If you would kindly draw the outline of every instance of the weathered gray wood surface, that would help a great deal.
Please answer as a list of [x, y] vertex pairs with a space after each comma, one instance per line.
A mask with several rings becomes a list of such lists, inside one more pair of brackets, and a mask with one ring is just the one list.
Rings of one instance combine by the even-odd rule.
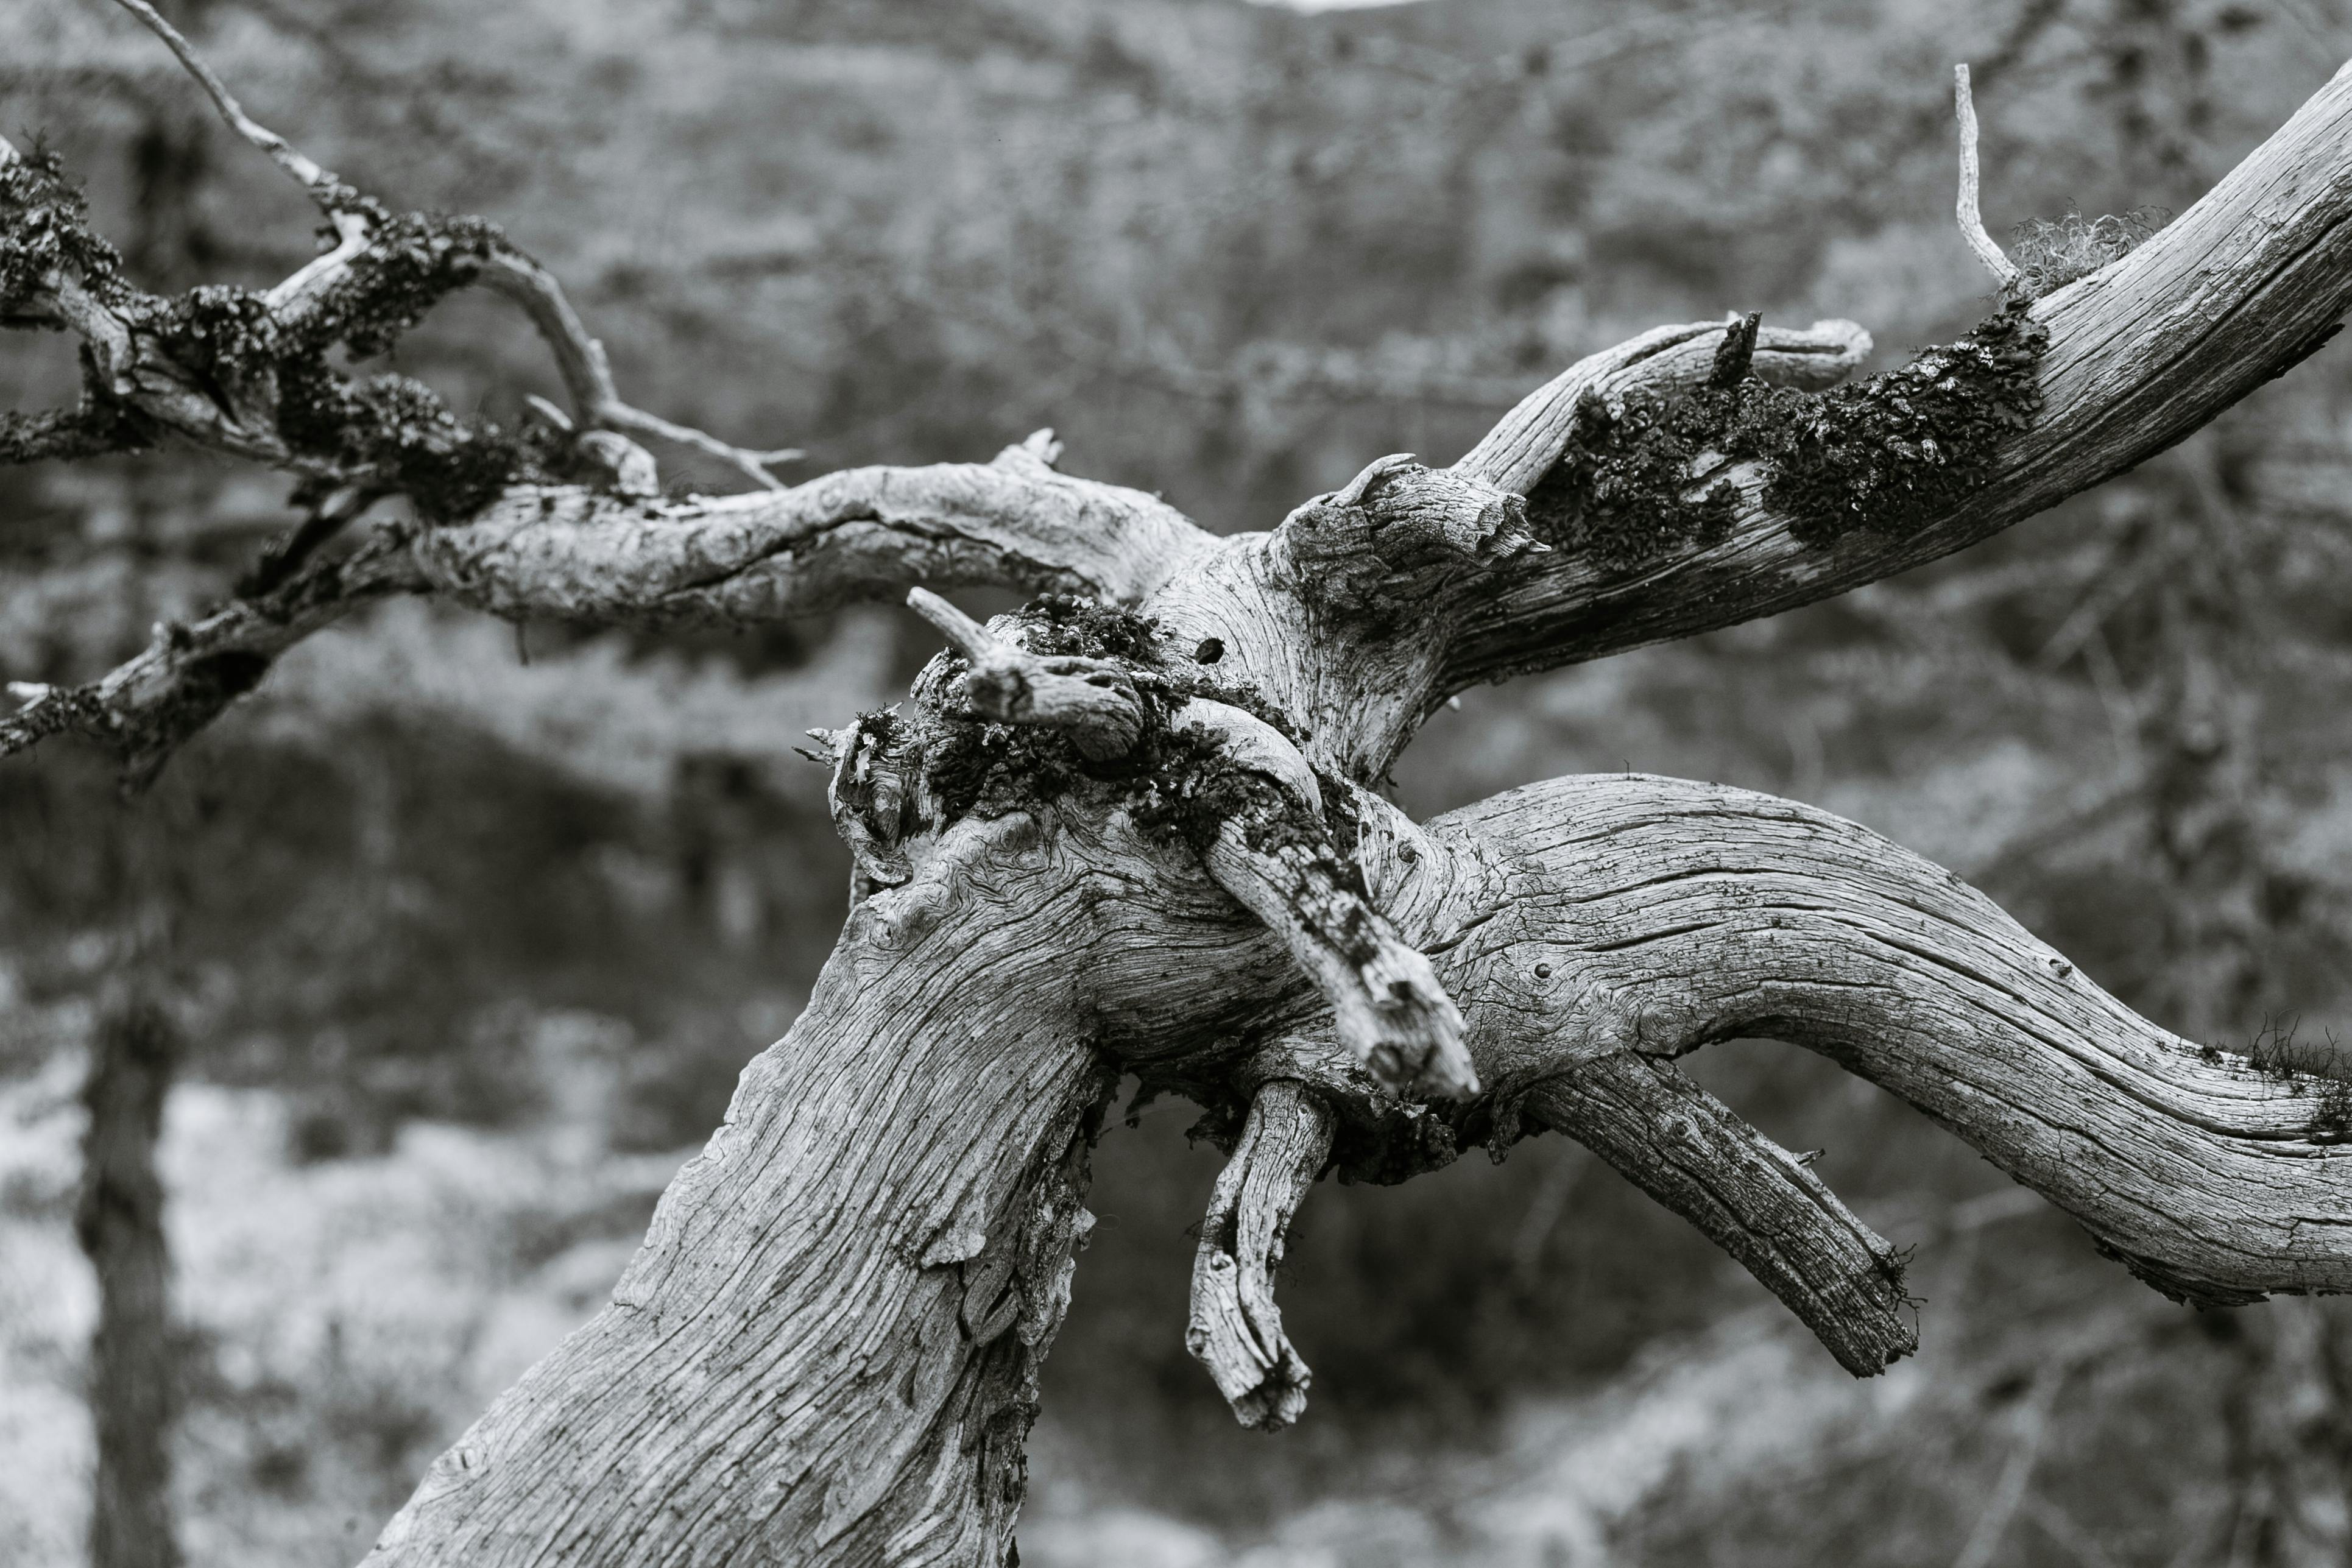
[[[1964, 453], [1969, 483], [1937, 489], [1940, 450], [1903, 449], [1932, 504], [1827, 531], [1775, 500], [1791, 450], [1871, 402], [1777, 404], [1780, 456], [1697, 449], [1643, 504], [1701, 523], [1602, 552], [1576, 531], [1600, 492], [1571, 490], [1565, 525], [1527, 504], [1611, 453], [1611, 422], [1677, 395], [1769, 403], [1767, 384], [1816, 394], [1859, 367], [1869, 339], [1851, 322], [1667, 326], [1584, 362], [1537, 392], [1451, 468], [1386, 457], [1268, 531], [1215, 539], [1150, 496], [1061, 474], [1048, 436], [980, 465], [850, 470], [785, 489], [749, 454], [629, 409], [554, 280], [503, 243], [444, 234], [466, 277], [517, 298], [549, 340], [573, 400], [571, 451], [428, 526], [358, 521], [399, 472], [283, 440], [275, 377], [205, 391], [164, 322], [112, 280], [55, 268], [8, 312], [84, 335], [100, 408], [343, 489], [263, 582], [88, 687], [21, 690], [0, 753], [69, 731], [113, 746], [139, 776], [259, 679], [284, 647], [386, 593], [439, 594], [503, 616], [740, 625], [932, 584], [988, 584], [1079, 596], [980, 626], [929, 605], [953, 640], [901, 710], [830, 733], [835, 816], [859, 865], [850, 918], [806, 1012], [744, 1075], [725, 1124], [672, 1186], [612, 1304], [501, 1398], [437, 1463], [368, 1559], [392, 1564], [995, 1563], [1008, 1557], [1037, 1382], [1084, 1236], [1087, 1151], [1118, 1073], [1201, 1100], [1235, 1144], [1197, 1259], [1191, 1342], [1244, 1422], [1278, 1426], [1299, 1415], [1308, 1373], [1282, 1335], [1270, 1282], [1290, 1215], [1325, 1168], [1394, 1181], [1549, 1124], [1577, 1137], [1728, 1249], [1860, 1373], [1911, 1348], [1895, 1257], [1809, 1172], [1683, 1078], [1672, 1058], [1744, 1035], [1790, 1038], [1905, 1097], [2066, 1210], [2143, 1279], [2191, 1300], [2352, 1289], [2352, 1108], [2344, 1087], [2199, 1047], [2137, 1018], [1950, 875], [1855, 826], [1791, 802], [1641, 774], [1553, 781], [1418, 826], [1373, 788], [1430, 710], [1462, 686], [1773, 614], [1965, 547], [2175, 442], [2317, 346], [2352, 300], [2352, 79], [2341, 74], [2216, 190], [2122, 262], [2000, 319], [2028, 403]], [[262, 300], [289, 333], [367, 281], [388, 215], [232, 113], [320, 202], [341, 243]], [[719, 450], [761, 484], [751, 495], [661, 501], [631, 430]], [[1909, 385], [1974, 374], [1951, 349], [1921, 358]], [[47, 426], [60, 444], [95, 439], [81, 416]]]

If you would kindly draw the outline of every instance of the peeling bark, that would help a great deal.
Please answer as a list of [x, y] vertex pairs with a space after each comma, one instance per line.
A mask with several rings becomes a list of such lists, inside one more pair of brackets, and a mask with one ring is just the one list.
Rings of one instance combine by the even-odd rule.
[[[984, 464], [856, 469], [783, 489], [753, 453], [628, 408], [555, 281], [479, 220], [394, 216], [251, 123], [207, 75], [223, 116], [308, 188], [336, 226], [336, 248], [267, 294], [232, 291], [223, 341], [192, 302], [135, 298], [56, 174], [0, 151], [0, 199], [46, 205], [54, 244], [0, 301], [11, 321], [77, 330], [89, 347], [84, 411], [0, 427], [18, 446], [136, 442], [160, 431], [303, 476], [326, 501], [237, 598], [85, 687], [20, 689], [0, 754], [72, 731], [115, 747], [137, 779], [257, 680], [284, 647], [383, 593], [435, 593], [501, 616], [742, 626], [921, 586], [991, 583], [1046, 595], [988, 629], [919, 596], [962, 655], [933, 660], [905, 705], [828, 732], [834, 816], [857, 863], [849, 922], [803, 1017], [746, 1071], [724, 1125], [672, 1186], [612, 1304], [504, 1395], [436, 1466], [370, 1555], [373, 1564], [1007, 1562], [1040, 1363], [1062, 1317], [1099, 1107], [1119, 1069], [1197, 1098], [1235, 1143], [1198, 1258], [1191, 1342], [1244, 1420], [1276, 1426], [1297, 1415], [1307, 1373], [1282, 1336], [1269, 1280], [1289, 1215], [1318, 1171], [1398, 1181], [1548, 1123], [1581, 1140], [1740, 1259], [1858, 1373], [1911, 1348], [1895, 1256], [1806, 1170], [1682, 1077], [1667, 1058], [1743, 1035], [1791, 1038], [1906, 1098], [2065, 1209], [2144, 1279], [2184, 1300], [2352, 1289], [2352, 1089], [2176, 1037], [2122, 1006], [1950, 875], [1827, 813], [1747, 793], [1637, 775], [1553, 781], [1417, 826], [1374, 787], [1429, 712], [1460, 687], [1772, 614], [1963, 548], [2173, 443], [2321, 343], [2352, 300], [2352, 78], [2342, 74], [2202, 202], [2123, 260], [1861, 386], [1830, 391], [1869, 350], [1852, 322], [1790, 331], [1749, 318], [1662, 328], [1570, 367], [1449, 468], [1391, 455], [1265, 531], [1214, 539], [1150, 496], [1060, 474], [1043, 434]], [[346, 384], [323, 368], [334, 342], [389, 342], [446, 291], [479, 281], [518, 299], [551, 345], [576, 414], [520, 437], [457, 420], [418, 387]], [[625, 428], [716, 451], [762, 488], [744, 496], [656, 500], [656, 470]], [[200, 397], [199, 339], [239, 347], [232, 386]], [[353, 497], [398, 493], [426, 521], [360, 528]]]

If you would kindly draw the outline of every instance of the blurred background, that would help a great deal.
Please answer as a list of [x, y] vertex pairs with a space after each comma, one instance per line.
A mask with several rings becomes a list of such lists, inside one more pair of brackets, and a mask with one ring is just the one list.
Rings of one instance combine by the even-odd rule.
[[[166, 6], [262, 121], [393, 204], [488, 215], [562, 276], [636, 404], [752, 447], [805, 446], [806, 468], [977, 458], [1051, 424], [1074, 471], [1160, 491], [1213, 530], [1259, 529], [1391, 450], [1450, 462], [1521, 394], [1571, 360], [1654, 324], [1740, 310], [1862, 321], [1886, 366], [1987, 312], [1989, 284], [1952, 226], [1951, 62], [1973, 62], [1990, 225], [2181, 211], [2352, 57], [2345, 0], [1451, 1], [1310, 12], [1206, 0], [183, 0]], [[193, 1564], [316, 1568], [354, 1561], [429, 1461], [499, 1389], [603, 1301], [670, 1174], [716, 1123], [740, 1067], [790, 1024], [840, 924], [848, 871], [798, 734], [890, 700], [937, 644], [919, 622], [879, 607], [732, 638], [521, 627], [399, 602], [310, 641], [127, 806], [102, 756], [58, 742], [0, 766], [0, 1565], [85, 1562], [97, 1452]], [[1798, 1050], [1758, 1041], [1708, 1050], [1692, 1067], [1915, 1256], [1924, 1354], [1856, 1384], [1726, 1257], [1556, 1136], [1395, 1188], [1319, 1186], [1298, 1221], [1282, 1305], [1317, 1377], [1303, 1426], [1274, 1439], [1240, 1430], [1181, 1346], [1192, 1236], [1219, 1161], [1164, 1101], [1097, 1151], [1095, 1234], [1047, 1378], [1021, 1554], [1036, 1568], [1587, 1568], [1599, 1564], [2341, 1564], [2352, 1561], [2352, 1317], [2310, 1300], [2197, 1313], [2162, 1300], [1925, 1119]], [[1465, 696], [1398, 768], [1397, 799], [1429, 815], [1538, 776], [1629, 767], [1724, 781], [1818, 802], [1960, 870], [2133, 1005], [2194, 1038], [2321, 1067], [2345, 1021], [2352, 913], [2352, 379], [2337, 347], [2137, 471], [1960, 558], [1777, 620]], [[0, 122], [51, 138], [147, 286], [273, 282], [311, 253], [301, 195], [221, 127], [160, 45], [103, 0], [0, 0]], [[284, 481], [205, 458], [0, 470], [0, 676], [84, 680], [227, 585], [287, 513]], [[398, 350], [402, 369], [498, 417], [559, 389], [539, 345], [497, 300], [458, 296]], [[25, 333], [0, 340], [0, 407], [69, 398], [72, 344]], [[663, 449], [673, 483], [739, 489], [731, 471]], [[138, 1288], [167, 1248], [169, 1309]], [[114, 1209], [82, 1195], [112, 1161]]]

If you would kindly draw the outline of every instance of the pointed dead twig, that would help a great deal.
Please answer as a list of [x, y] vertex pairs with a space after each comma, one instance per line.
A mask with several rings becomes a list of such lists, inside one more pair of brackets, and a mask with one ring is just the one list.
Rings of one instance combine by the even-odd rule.
[[1955, 66], [1955, 107], [1958, 125], [1959, 169], [1957, 216], [1961, 232], [1979, 259], [1992, 272], [2004, 289], [2015, 288], [2021, 273], [1986, 230], [1979, 213], [1978, 142], [1979, 128], [1973, 104], [1968, 64], [1960, 63]]
[[194, 49], [188, 40], [146, 0], [115, 0], [116, 4], [161, 38], [209, 97], [225, 123], [301, 184], [331, 216], [356, 209], [359, 198], [353, 188], [292, 145], [286, 139], [253, 120]]

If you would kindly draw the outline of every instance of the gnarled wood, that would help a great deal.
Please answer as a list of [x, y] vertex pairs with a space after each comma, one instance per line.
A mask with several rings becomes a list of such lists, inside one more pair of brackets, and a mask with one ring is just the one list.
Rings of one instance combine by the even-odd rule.
[[[289, 436], [285, 383], [318, 384], [326, 349], [377, 330], [334, 314], [402, 224], [215, 100], [337, 219], [333, 251], [259, 295], [233, 385], [206, 385], [181, 327], [84, 248], [4, 302], [13, 321], [77, 330], [91, 348], [81, 409], [6, 426], [19, 458], [117, 449], [165, 433], [296, 473], [334, 494], [233, 600], [89, 686], [38, 691], [0, 730], [0, 754], [75, 730], [150, 770], [302, 636], [383, 593], [430, 591], [509, 618], [740, 626], [931, 584], [989, 584], [1084, 597], [1101, 656], [1056, 670], [941, 615], [984, 679], [954, 695], [937, 663], [910, 706], [832, 732], [835, 818], [858, 863], [849, 924], [802, 1019], [745, 1073], [724, 1126], [673, 1185], [612, 1305], [516, 1385], [440, 1460], [376, 1545], [375, 1564], [1005, 1562], [1039, 1363], [1062, 1315], [1098, 1105], [1120, 1067], [1248, 1117], [1204, 1240], [1195, 1339], [1239, 1413], [1272, 1424], [1295, 1415], [1306, 1384], [1265, 1283], [1288, 1213], [1328, 1157], [1348, 1173], [1399, 1180], [1545, 1120], [1584, 1140], [1742, 1259], [1858, 1372], [1909, 1348], [1893, 1255], [1808, 1173], [1663, 1059], [1742, 1034], [1794, 1038], [1906, 1098], [2069, 1211], [2145, 1279], [2192, 1300], [2352, 1288], [2352, 1086], [2260, 1069], [2138, 1019], [1948, 874], [1826, 813], [1740, 792], [1632, 775], [1539, 784], [1415, 826], [1373, 789], [1427, 711], [1461, 686], [1771, 613], [1958, 550], [2159, 449], [2317, 346], [2352, 301], [2352, 79], [2341, 75], [2221, 186], [2137, 253], [2011, 318], [2010, 422], [1933, 515], [1876, 515], [1827, 479], [1826, 529], [1775, 510], [1772, 467], [1796, 447], [1682, 451], [1613, 555], [1569, 527], [1540, 538], [1526, 498], [1598, 453], [1625, 408], [1689, 393], [1683, 412], [1835, 383], [1868, 352], [1851, 322], [1791, 332], [1747, 319], [1661, 329], [1580, 363], [1523, 403], [1450, 469], [1383, 458], [1265, 532], [1213, 540], [1151, 496], [1059, 475], [1046, 437], [981, 464], [848, 470], [785, 489], [751, 454], [628, 408], [554, 279], [472, 220], [413, 220], [450, 288], [484, 281], [520, 300], [553, 346], [580, 419], [523, 442], [435, 413], [426, 442]], [[736, 460], [761, 491], [669, 501], [626, 427]], [[374, 525], [339, 557], [325, 549], [377, 496], [410, 495], [425, 521]], [[1038, 702], [1044, 678], [1075, 678], [1097, 697]], [[18, 164], [10, 192], [53, 190]]]
[[[1832, 596], [1967, 547], [2125, 470], [2184, 437], [2326, 342], [2352, 303], [2352, 67], [2347, 68], [2198, 203], [2122, 259], [2032, 304], [2030, 317], [2050, 333], [2038, 374], [2044, 405], [2038, 419], [2003, 442], [1982, 487], [1948, 512], [1898, 534], [1851, 531], [1827, 548], [1809, 544], [1760, 495], [1761, 474], [1749, 466], [1727, 474], [1738, 490], [1738, 513], [1721, 540], [1669, 551], [1634, 569], [1612, 570], [1561, 552], [1533, 559], [1472, 608], [1446, 658], [1439, 692], [1735, 624]], [[1565, 431], [1574, 411], [1564, 376], [1544, 416]], [[1653, 380], [1652, 384], [1685, 384], [1696, 365]], [[1501, 471], [1475, 453], [1464, 461], [1491, 474]], [[1533, 415], [1517, 412], [1505, 424], [1529, 423]], [[1624, 367], [1637, 380], [1646, 359]], [[1633, 354], [1644, 338], [1612, 353]]]
[[1284, 1332], [1274, 1296], [1274, 1274], [1283, 1259], [1286, 1232], [1300, 1202], [1325, 1166], [1331, 1146], [1333, 1120], [1326, 1105], [1294, 1081], [1276, 1080], [1258, 1089], [1229, 1163], [1218, 1179], [1202, 1226], [1192, 1277], [1186, 1347], [1206, 1368], [1243, 1426], [1272, 1431], [1293, 1424], [1305, 1408], [1309, 1370]]
[[[939, 849], [925, 875], [861, 903], [793, 1030], [748, 1068], [724, 1124], [671, 1185], [611, 1305], [539, 1365], [444, 1455], [366, 1559], [370, 1564], [639, 1563], [653, 1561], [972, 1564], [1002, 1562], [1023, 1486], [1022, 1444], [1034, 1411], [1036, 1371], [1066, 1310], [1072, 1256], [1092, 1222], [1084, 1210], [1088, 1144], [1108, 1088], [1077, 965], [1038, 962], [1028, 921], [1074, 922], [1085, 867], [1016, 817], [968, 832]], [[971, 873], [1009, 876], [992, 895]]]
[[1717, 1041], [1756, 1036], [1793, 1040], [1891, 1090], [1952, 1129], [2003, 1170], [2074, 1215], [2103, 1247], [2162, 1291], [2187, 1300], [2242, 1303], [2272, 1291], [2352, 1291], [2352, 1084], [2263, 1069], [2247, 1058], [2171, 1035], [2127, 1009], [1955, 876], [1857, 826], [1807, 805], [1727, 787], [1633, 774], [1564, 779], [1512, 791], [1430, 825], [1455, 854], [1506, 866], [1501, 907], [1443, 966], [1455, 994], [1509, 1005], [1468, 1009], [1469, 1048], [1490, 1082], [1532, 1082], [1583, 1058], [1630, 1048], [1672, 1056]]

